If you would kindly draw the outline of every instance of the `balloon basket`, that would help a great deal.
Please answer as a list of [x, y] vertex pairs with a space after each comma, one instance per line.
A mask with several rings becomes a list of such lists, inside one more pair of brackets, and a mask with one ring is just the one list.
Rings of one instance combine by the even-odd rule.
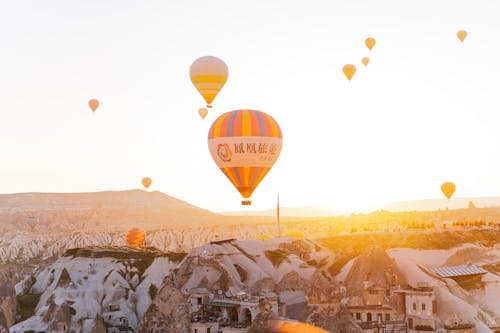
[[212, 105], [208, 104], [207, 105], [206, 107], [208, 108], [212, 108]]
[[241, 205], [246, 206], [247, 206], [251, 205], [251, 200], [242, 200]]

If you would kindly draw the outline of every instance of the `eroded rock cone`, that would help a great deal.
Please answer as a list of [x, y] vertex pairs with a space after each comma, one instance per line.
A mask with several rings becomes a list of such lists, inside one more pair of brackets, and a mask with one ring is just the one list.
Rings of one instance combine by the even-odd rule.
[[270, 302], [262, 298], [259, 302], [259, 314], [255, 318], [252, 323], [247, 333], [257, 333], [268, 332], [274, 323], [274, 321], [278, 320], [278, 316], [272, 311], [272, 307]]
[[189, 303], [179, 290], [174, 287], [170, 279], [167, 278], [156, 295], [152, 303], [141, 320], [136, 331], [138, 333], [160, 333], [164, 332], [173, 333], [190, 333], [190, 320], [191, 316]]

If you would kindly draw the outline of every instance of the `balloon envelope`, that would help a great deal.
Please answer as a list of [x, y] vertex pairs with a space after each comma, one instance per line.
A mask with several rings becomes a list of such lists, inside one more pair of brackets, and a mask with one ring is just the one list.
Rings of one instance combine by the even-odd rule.
[[368, 57], [364, 57], [363, 59], [362, 57], [362, 63], [366, 66], [369, 64], [370, 60]]
[[206, 101], [207, 107], [211, 107], [210, 105], [213, 101], [224, 85], [226, 83], [228, 75], [228, 69], [226, 64], [219, 58], [211, 56], [206, 56], [199, 58], [193, 62], [190, 68], [190, 77], [193, 84]]
[[128, 245], [134, 247], [138, 247], [142, 246], [145, 240], [146, 235], [144, 231], [135, 227], [127, 232], [125, 238]]
[[304, 237], [304, 236], [303, 232], [299, 231], [287, 231], [284, 236], [287, 237], [295, 238], [299, 239], [303, 239]]
[[465, 30], [461, 30], [457, 32], [457, 36], [460, 41], [463, 42], [467, 36], [467, 32]]
[[365, 40], [365, 44], [369, 50], [373, 50], [372, 49], [375, 45], [376, 44], [376, 40], [374, 38], [370, 37]]
[[198, 111], [199, 114], [202, 119], [206, 119], [204, 118], [208, 115], [208, 111], [207, 108], [200, 108]]
[[282, 143], [282, 134], [278, 123], [269, 115], [263, 112], [254, 110], [235, 110], [223, 114], [213, 122], [208, 134], [208, 144], [211, 155], [217, 165], [220, 169], [236, 188], [244, 198], [248, 199], [275, 163], [280, 154]]
[[444, 195], [449, 199], [451, 198], [451, 197], [454, 193], [456, 189], [456, 187], [454, 183], [450, 182], [446, 182], [441, 185], [441, 189]]
[[267, 240], [275, 238], [271, 235], [267, 234], [262, 234], [258, 236], [257, 239], [260, 240]]
[[146, 177], [142, 179], [142, 183], [145, 188], [148, 189], [152, 182], [152, 179], [148, 177]]
[[264, 333], [328, 333], [330, 332], [315, 326], [302, 322], [298, 322], [290, 321], [280, 320], [272, 323], [269, 328], [268, 327]]
[[356, 67], [355, 66], [351, 64], [348, 64], [344, 66], [343, 69], [344, 75], [348, 78], [349, 82], [353, 76], [354, 75], [356, 71]]
[[90, 108], [93, 112], [95, 112], [99, 105], [99, 101], [96, 99], [92, 99], [88, 101], [88, 104]]

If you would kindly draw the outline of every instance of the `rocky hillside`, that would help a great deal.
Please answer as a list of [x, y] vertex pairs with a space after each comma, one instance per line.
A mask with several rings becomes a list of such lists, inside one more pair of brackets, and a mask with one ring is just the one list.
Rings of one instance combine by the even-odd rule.
[[166, 251], [190, 251], [195, 247], [218, 238], [235, 237], [242, 239], [256, 238], [262, 234], [274, 234], [276, 229], [273, 217], [234, 217], [215, 214], [159, 192], [147, 192], [139, 190], [87, 193], [36, 193], [6, 194], [0, 195], [0, 263], [24, 263], [58, 257], [70, 248], [93, 246], [125, 245], [124, 233], [133, 227], [139, 227], [147, 232], [147, 244]]
[[48, 331], [63, 327], [76, 332], [90, 332], [102, 320], [108, 326], [137, 328], [140, 319], [148, 309], [157, 291], [161, 286], [165, 277], [178, 267], [184, 254], [169, 254], [152, 250], [139, 250], [127, 248], [96, 247], [98, 248], [80, 248], [69, 250], [57, 261], [16, 285], [17, 296], [24, 301], [21, 307], [22, 317], [20, 322], [10, 328], [10, 332], [24, 332], [29, 330]]
[[176, 287], [183, 291], [195, 288], [206, 288], [210, 290], [218, 290], [234, 292], [245, 290], [255, 294], [286, 291], [303, 290], [309, 292], [328, 289], [330, 277], [327, 273], [327, 269], [334, 259], [332, 253], [307, 240], [278, 239], [263, 241], [241, 241], [228, 239], [224, 241], [215, 242], [196, 248], [185, 258], [176, 275]]

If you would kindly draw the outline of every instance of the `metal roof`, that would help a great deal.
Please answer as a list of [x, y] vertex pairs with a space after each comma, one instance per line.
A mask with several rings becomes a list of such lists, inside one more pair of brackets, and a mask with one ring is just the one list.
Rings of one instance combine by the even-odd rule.
[[234, 307], [238, 306], [238, 304], [222, 302], [212, 301], [209, 302], [205, 304], [212, 306], [227, 307]]
[[445, 278], [449, 277], [453, 277], [473, 275], [484, 274], [488, 272], [482, 268], [472, 264], [467, 265], [449, 266], [430, 268], [430, 271], [440, 276]]

